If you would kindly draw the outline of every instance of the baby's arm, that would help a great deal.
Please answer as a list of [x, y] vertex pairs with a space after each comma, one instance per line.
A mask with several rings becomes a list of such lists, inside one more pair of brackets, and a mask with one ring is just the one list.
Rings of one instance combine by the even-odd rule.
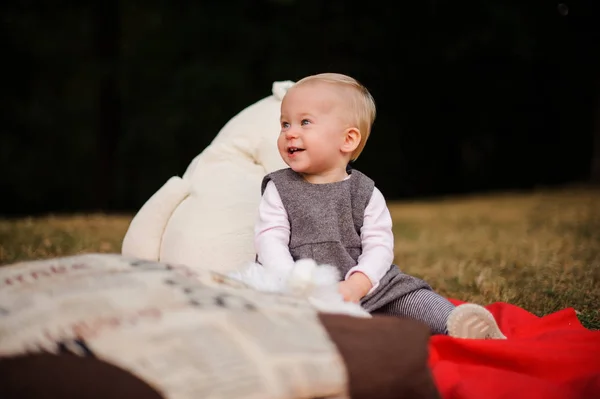
[[[378, 189], [374, 188], [372, 196], [365, 210], [363, 225], [361, 229], [362, 252], [358, 260], [358, 264], [347, 272], [345, 280], [350, 283], [353, 279], [354, 275], [360, 273], [368, 278], [371, 285], [366, 291], [359, 289], [360, 293], [368, 294], [377, 288], [381, 279], [388, 271], [392, 265], [394, 257], [394, 239], [392, 229], [392, 219], [384, 197]], [[356, 281], [356, 285], [362, 284], [364, 288], [364, 276], [361, 282]]]
[[257, 222], [255, 226], [255, 248], [259, 261], [265, 268], [269, 268], [282, 274], [286, 274], [291, 271], [294, 265], [294, 261], [289, 251], [290, 227], [287, 213], [284, 207], [279, 194], [273, 182], [269, 181], [262, 196], [259, 206]]

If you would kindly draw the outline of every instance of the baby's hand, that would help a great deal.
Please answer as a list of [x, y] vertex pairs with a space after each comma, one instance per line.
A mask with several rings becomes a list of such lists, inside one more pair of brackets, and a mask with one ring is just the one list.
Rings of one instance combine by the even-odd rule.
[[346, 280], [339, 283], [339, 290], [345, 302], [351, 302], [358, 303], [369, 291], [372, 287], [372, 284], [369, 278], [364, 274], [360, 272], [355, 272]]

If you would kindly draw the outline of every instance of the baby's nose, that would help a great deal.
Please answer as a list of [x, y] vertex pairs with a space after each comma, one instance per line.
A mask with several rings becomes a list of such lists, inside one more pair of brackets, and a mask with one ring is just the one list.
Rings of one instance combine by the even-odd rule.
[[298, 136], [297, 130], [292, 127], [286, 131], [286, 138], [289, 139], [297, 138]]

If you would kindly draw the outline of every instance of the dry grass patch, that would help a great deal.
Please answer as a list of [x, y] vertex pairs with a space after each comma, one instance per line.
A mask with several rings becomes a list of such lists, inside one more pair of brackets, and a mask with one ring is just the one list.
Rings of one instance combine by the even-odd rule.
[[42, 259], [93, 252], [110, 253], [120, 252], [122, 240], [131, 220], [131, 216], [120, 216], [96, 214], [92, 215], [52, 216], [11, 220], [0, 220], [0, 264], [12, 263], [18, 261], [36, 259]]
[[484, 304], [499, 301], [508, 302], [522, 307], [538, 315], [543, 315], [568, 307], [574, 307], [585, 325], [592, 328], [600, 328], [600, 191], [576, 189], [567, 191], [547, 191], [534, 194], [482, 196], [429, 202], [409, 203], [391, 202], [396, 240], [396, 262], [405, 271], [423, 278], [443, 295]]

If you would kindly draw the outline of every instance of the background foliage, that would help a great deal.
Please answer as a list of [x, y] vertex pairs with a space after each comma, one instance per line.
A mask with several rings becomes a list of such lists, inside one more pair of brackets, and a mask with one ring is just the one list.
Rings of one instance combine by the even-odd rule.
[[339, 0], [281, 0], [180, 2], [127, 0], [96, 0], [40, 2], [8, 0], [2, 4], [2, 43], [0, 168], [3, 172], [3, 215], [94, 210], [135, 211], [172, 175], [181, 175], [193, 157], [207, 146], [227, 120], [252, 103], [270, 94], [271, 83], [329, 70], [352, 74], [370, 88], [378, 105], [378, 116], [370, 142], [355, 166], [372, 176], [388, 199], [413, 198], [498, 189], [520, 189], [577, 181], [600, 180], [600, 162], [599, 122], [600, 44], [597, 1], [583, 0], [562, 4], [545, 0], [414, 1], [393, 5], [384, 1], [350, 2]]

